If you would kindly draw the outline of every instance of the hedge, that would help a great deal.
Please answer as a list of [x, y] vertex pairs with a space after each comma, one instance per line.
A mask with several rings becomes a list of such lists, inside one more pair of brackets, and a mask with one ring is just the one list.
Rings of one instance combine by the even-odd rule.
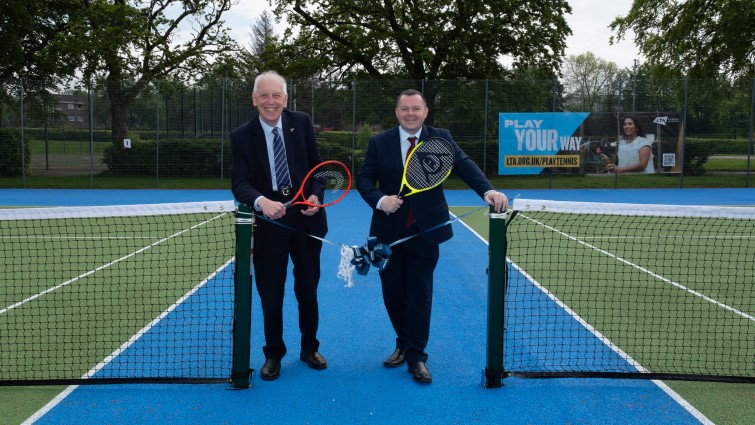
[[231, 155], [230, 140], [225, 140], [221, 147], [220, 140], [204, 139], [180, 139], [160, 140], [158, 153], [158, 144], [154, 141], [145, 141], [133, 138], [130, 149], [114, 145], [107, 148], [104, 153], [103, 162], [108, 166], [110, 174], [123, 175], [156, 175], [159, 162], [159, 175], [166, 177], [196, 177], [219, 176], [222, 169], [227, 176], [231, 165]]
[[[168, 138], [159, 140], [160, 152], [157, 157], [157, 140], [144, 140], [135, 131], [132, 136], [132, 149], [112, 145], [106, 149], [103, 162], [108, 166], [110, 173], [128, 175], [154, 175], [159, 161], [160, 175], [168, 177], [188, 177], [219, 176], [222, 168], [224, 174], [229, 175], [232, 160], [229, 139], [225, 138], [221, 147], [220, 139], [198, 138]], [[367, 140], [372, 133], [368, 128], [361, 128], [357, 133], [338, 131], [317, 133], [319, 149], [323, 159], [341, 161], [349, 166], [353, 163], [358, 172], [367, 147]], [[747, 139], [687, 138], [684, 153], [684, 174], [693, 175], [704, 174], [703, 166], [711, 155], [747, 155]], [[485, 167], [489, 175], [498, 175], [498, 141], [488, 141], [487, 146], [481, 138], [461, 138], [457, 141], [461, 147], [481, 168]], [[0, 175], [20, 175], [20, 145], [15, 147], [16, 151], [10, 150], [13, 145], [5, 139], [19, 140], [18, 130], [4, 129], [4, 134], [11, 134], [16, 136], [5, 136], [0, 158]], [[50, 138], [57, 138], [63, 135], [57, 133]], [[30, 142], [25, 146], [29, 153]], [[30, 157], [27, 153], [27, 169]], [[66, 132], [69, 137], [72, 132]]]
[[31, 143], [27, 138], [23, 146], [23, 160], [24, 167], [22, 165], [22, 142], [20, 129], [8, 128], [0, 128], [0, 176], [22, 176], [24, 168], [28, 174], [31, 161]]

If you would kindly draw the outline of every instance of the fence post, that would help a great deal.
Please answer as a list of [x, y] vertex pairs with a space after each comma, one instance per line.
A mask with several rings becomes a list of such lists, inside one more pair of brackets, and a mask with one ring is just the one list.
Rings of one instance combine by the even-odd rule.
[[224, 175], [224, 163], [225, 165], [224, 156], [225, 155], [224, 148], [224, 141], [227, 129], [226, 128], [226, 83], [227, 79], [223, 77], [221, 85], [221, 117], [220, 140], [220, 189], [224, 188], [223, 187]]
[[753, 141], [755, 138], [753, 134], [753, 130], [755, 117], [755, 76], [752, 81], [751, 98], [751, 105], [749, 125], [749, 137], [747, 151], [747, 164], [745, 178], [745, 188], [749, 188], [749, 178], [751, 170], [750, 165], [751, 158], [753, 147]]
[[487, 176], [487, 133], [488, 125], [489, 103], [489, 80], [487, 79], [485, 80], [484, 109], [484, 114], [483, 137], [483, 173]]
[[686, 135], [686, 125], [688, 113], [688, 78], [684, 78], [684, 83], [683, 106], [683, 117], [681, 126], [682, 140], [681, 139], [682, 147], [680, 153], [681, 158], [680, 159], [681, 164], [680, 177], [680, 188], [684, 188], [684, 176], [685, 170], [684, 163], [685, 165]]
[[352, 82], [352, 140], [351, 161], [350, 168], [353, 175], [357, 174], [356, 165], [356, 134], [357, 130], [356, 125], [356, 112], [357, 108], [356, 103], [357, 101], [356, 96], [357, 84], [355, 78]]
[[94, 109], [94, 102], [93, 87], [92, 80], [88, 80], [88, 112], [89, 152], [89, 156], [90, 164], [89, 162], [90, 171], [89, 169], [90, 181], [90, 189], [94, 189], [94, 124], [93, 120], [94, 114], [93, 107]]
[[156, 186], [159, 190], [160, 186], [160, 163], [159, 159], [160, 155], [160, 80], [157, 80], [156, 87], [156, 128], [155, 132], [156, 142], [155, 150], [156, 172]]
[[558, 81], [556, 78], [553, 82], [552, 93], [552, 108], [551, 112], [556, 112], [557, 110], [558, 88]]
[[25, 160], [26, 162], [25, 152], [24, 111], [24, 99], [25, 95], [24, 90], [24, 82], [22, 77], [20, 80], [20, 115], [21, 137], [21, 166], [23, 187], [26, 188], [26, 175]]
[[234, 279], [235, 284], [234, 307], [233, 342], [232, 359], [231, 387], [235, 389], [245, 389], [250, 387], [253, 370], [249, 368], [250, 362], [251, 315], [251, 296], [253, 241], [254, 224], [255, 220], [249, 205], [239, 204], [236, 214], [236, 245]]

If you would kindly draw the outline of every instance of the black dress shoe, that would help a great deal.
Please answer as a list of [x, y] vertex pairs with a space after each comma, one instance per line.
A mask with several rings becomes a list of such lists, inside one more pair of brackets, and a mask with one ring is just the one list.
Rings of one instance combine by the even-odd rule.
[[413, 380], [419, 383], [424, 383], [428, 384], [432, 382], [432, 377], [424, 362], [418, 362], [413, 365], [409, 365], [408, 372], [413, 375]]
[[301, 350], [300, 356], [300, 360], [307, 363], [309, 367], [313, 369], [320, 370], [327, 368], [327, 362], [321, 354], [317, 351], [309, 353]]
[[389, 367], [397, 367], [402, 365], [405, 363], [404, 350], [397, 348], [383, 363], [384, 366]]
[[279, 359], [267, 359], [260, 371], [260, 375], [263, 380], [270, 381], [275, 380], [280, 376], [281, 362]]

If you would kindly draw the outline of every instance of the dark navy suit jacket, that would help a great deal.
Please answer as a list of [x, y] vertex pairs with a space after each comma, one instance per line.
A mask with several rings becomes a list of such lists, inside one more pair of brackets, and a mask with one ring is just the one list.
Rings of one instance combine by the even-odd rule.
[[[255, 201], [260, 195], [281, 202], [288, 201], [272, 190], [272, 175], [264, 132], [258, 116], [255, 117], [232, 132], [231, 139], [233, 158], [231, 173], [233, 196], [240, 202], [253, 206]], [[322, 161], [316, 145], [316, 140], [310, 116], [301, 112], [284, 110], [281, 117], [288, 162], [293, 192], [296, 193], [309, 170]], [[306, 217], [299, 213], [300, 207], [293, 206], [280, 221], [290, 226], [321, 237], [327, 233], [327, 222], [324, 208], [311, 217]]]
[[[404, 164], [402, 157], [399, 126], [370, 137], [364, 161], [357, 179], [356, 185], [362, 197], [373, 209], [370, 231], [370, 236], [376, 236], [379, 242], [389, 244], [403, 237], [408, 207], [411, 206], [419, 232], [429, 229], [450, 219], [447, 202], [443, 190], [442, 185], [433, 189], [404, 197], [404, 203], [396, 213], [387, 215], [376, 207], [382, 196], [398, 194], [402, 181]], [[451, 136], [449, 131], [425, 125], [421, 131], [419, 141], [432, 137], [441, 137], [451, 142], [455, 151], [455, 161], [452, 173], [459, 177], [482, 198], [486, 192], [494, 188], [474, 161], [461, 150]], [[421, 233], [421, 237], [430, 244], [439, 244], [451, 238], [453, 234], [451, 226], [447, 225], [426, 233]]]

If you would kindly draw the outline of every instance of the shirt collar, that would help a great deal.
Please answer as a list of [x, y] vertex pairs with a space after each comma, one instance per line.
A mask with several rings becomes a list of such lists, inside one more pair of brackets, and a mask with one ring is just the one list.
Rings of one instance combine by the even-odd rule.
[[282, 118], [279, 117], [278, 121], [275, 127], [269, 126], [260, 116], [259, 120], [266, 135], [267, 134], [271, 133], [273, 128], [278, 128], [279, 130], [279, 134], [282, 138], [283, 137], [282, 126]]
[[410, 137], [417, 137], [418, 140], [420, 135], [421, 134], [421, 130], [415, 134], [411, 134], [407, 132], [402, 128], [404, 127], [399, 126], [400, 138], [402, 142], [407, 140]]

